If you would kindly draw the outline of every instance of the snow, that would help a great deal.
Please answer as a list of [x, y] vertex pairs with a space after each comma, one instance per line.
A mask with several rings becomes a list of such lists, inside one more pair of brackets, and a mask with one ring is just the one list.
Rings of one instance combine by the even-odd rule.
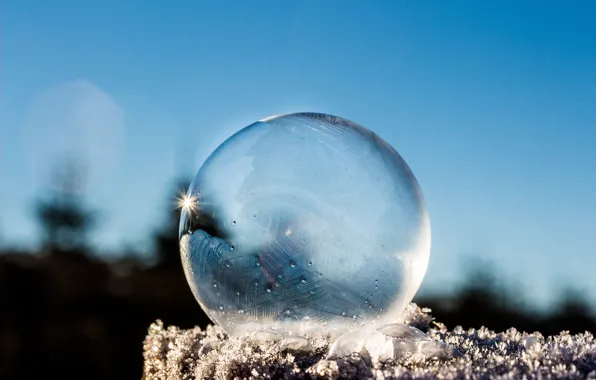
[[566, 332], [546, 338], [539, 333], [518, 332], [514, 327], [499, 333], [483, 328], [465, 330], [458, 326], [449, 332], [443, 324], [433, 321], [430, 311], [411, 304], [403, 315], [404, 325], [392, 325], [377, 329], [361, 329], [347, 334], [334, 341], [326, 337], [310, 338], [295, 336], [283, 338], [270, 333], [256, 333], [245, 339], [230, 338], [220, 327], [210, 325], [204, 330], [197, 328], [185, 330], [172, 326], [166, 328], [160, 320], [152, 324], [144, 343], [144, 380], [165, 379], [195, 379], [216, 378], [221, 379], [328, 378], [381, 379], [402, 378], [423, 379], [446, 378], [535, 378], [596, 379], [596, 342], [590, 333], [571, 335]]

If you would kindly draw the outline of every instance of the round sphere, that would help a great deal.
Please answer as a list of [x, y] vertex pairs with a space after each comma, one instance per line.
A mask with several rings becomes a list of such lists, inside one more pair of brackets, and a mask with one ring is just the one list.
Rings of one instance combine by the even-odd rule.
[[426, 272], [430, 250], [430, 224], [420, 188], [409, 167], [391, 146], [371, 131], [350, 121], [326, 114], [297, 113], [268, 118], [247, 126], [229, 138], [210, 155], [195, 177], [184, 200], [180, 223], [180, 251], [186, 276], [194, 295], [207, 315], [232, 335], [241, 335], [255, 331], [272, 329], [281, 333], [310, 334], [339, 332], [365, 324], [397, 323], [403, 310], [415, 295]]

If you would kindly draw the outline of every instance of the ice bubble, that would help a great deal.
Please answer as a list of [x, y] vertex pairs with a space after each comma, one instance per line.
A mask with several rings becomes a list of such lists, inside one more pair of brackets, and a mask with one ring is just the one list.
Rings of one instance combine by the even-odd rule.
[[218, 348], [221, 344], [221, 342], [217, 341], [210, 341], [212, 342], [208, 342], [201, 346], [198, 352], [198, 356], [203, 356], [207, 354], [213, 350]]
[[289, 350], [294, 351], [307, 352], [312, 351], [312, 347], [310, 343], [306, 338], [297, 336], [289, 336], [282, 341], [280, 345], [280, 350]]
[[233, 336], [246, 335], [258, 330], [271, 330], [280, 334], [300, 336], [342, 333], [356, 327], [396, 323], [418, 289], [426, 272], [430, 250], [430, 224], [420, 188], [408, 165], [390, 145], [371, 131], [345, 119], [324, 114], [299, 113], [271, 117], [245, 127], [221, 144], [202, 165], [183, 200], [180, 224], [180, 251], [186, 276], [194, 295], [209, 317]]
[[256, 330], [251, 333], [250, 336], [251, 341], [255, 342], [256, 343], [268, 342], [280, 340], [281, 338], [280, 334], [274, 333], [276, 332], [261, 330]]
[[346, 332], [336, 340], [330, 348], [327, 357], [329, 359], [339, 359], [355, 354], [361, 354], [368, 355], [374, 362], [393, 361], [408, 357], [417, 356], [422, 359], [432, 357], [444, 359], [461, 356], [459, 351], [445, 343], [431, 339], [428, 335], [413, 326], [402, 324], [389, 324], [377, 329], [366, 327]]
[[539, 352], [541, 349], [541, 345], [539, 340], [538, 337], [534, 336], [535, 335], [530, 335], [523, 340], [523, 345], [526, 350], [526, 351], [530, 352], [535, 353]]

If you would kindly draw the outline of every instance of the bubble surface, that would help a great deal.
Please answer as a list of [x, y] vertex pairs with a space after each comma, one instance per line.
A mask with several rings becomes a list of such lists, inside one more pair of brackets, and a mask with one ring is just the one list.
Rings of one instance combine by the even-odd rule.
[[395, 323], [417, 291], [426, 272], [430, 251], [430, 225], [421, 190], [413, 174], [403, 159], [390, 145], [368, 129], [341, 118], [325, 114], [299, 113], [271, 117], [247, 126], [229, 138], [212, 153], [199, 170], [188, 191], [180, 222], [180, 251], [185, 274], [194, 295], [208, 316], [232, 335], [244, 335], [255, 331], [271, 329], [281, 333], [310, 334], [333, 331], [341, 332], [363, 323]]

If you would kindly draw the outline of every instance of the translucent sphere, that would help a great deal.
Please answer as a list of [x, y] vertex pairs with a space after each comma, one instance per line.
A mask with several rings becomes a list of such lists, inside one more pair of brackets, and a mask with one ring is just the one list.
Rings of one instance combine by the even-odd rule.
[[232, 335], [241, 335], [255, 331], [272, 329], [281, 333], [304, 334], [345, 331], [355, 326], [397, 322], [403, 310], [415, 295], [426, 272], [430, 250], [430, 224], [420, 188], [409, 167], [391, 146], [371, 131], [350, 121], [326, 114], [297, 113], [268, 118], [247, 126], [228, 139], [211, 154], [197, 173], [186, 196], [180, 222], [180, 247], [183, 266], [193, 294], [209, 317]]

